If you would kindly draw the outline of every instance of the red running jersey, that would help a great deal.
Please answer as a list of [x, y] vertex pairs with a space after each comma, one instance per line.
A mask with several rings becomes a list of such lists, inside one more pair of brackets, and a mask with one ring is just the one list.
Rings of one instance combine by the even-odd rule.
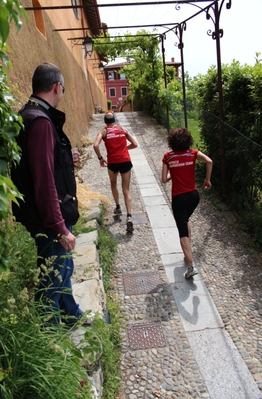
[[116, 125], [112, 127], [106, 127], [106, 134], [103, 138], [107, 151], [107, 164], [114, 164], [126, 162], [130, 161], [130, 156], [128, 151], [127, 146], [126, 134], [120, 125]]
[[198, 150], [194, 149], [190, 149], [185, 151], [173, 151], [167, 152], [164, 156], [162, 160], [163, 163], [168, 166], [170, 173], [172, 181], [172, 196], [176, 196], [180, 194], [197, 190], [195, 183], [195, 167]]

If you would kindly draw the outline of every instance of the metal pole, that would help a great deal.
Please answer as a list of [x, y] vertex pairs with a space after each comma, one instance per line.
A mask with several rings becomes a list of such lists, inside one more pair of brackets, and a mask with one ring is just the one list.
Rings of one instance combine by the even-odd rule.
[[[161, 40], [162, 58], [163, 63], [164, 79], [165, 89], [167, 89], [166, 69], [165, 56], [165, 52], [164, 43], [165, 35], [162, 35], [160, 36]], [[168, 132], [170, 128], [169, 115], [169, 106], [170, 105], [166, 104], [166, 108], [167, 122], [167, 130]]]
[[[85, 8], [94, 8], [98, 9], [104, 7], [135, 6], [156, 5], [161, 5], [165, 4], [169, 5], [176, 4], [186, 4], [191, 2], [193, 0], [162, 0], [161, 2], [159, 1], [136, 2], [124, 3], [120, 2], [116, 3], [98, 4], [92, 4], [84, 5], [80, 4], [63, 6], [41, 6], [29, 7], [25, 7], [23, 8], [27, 11], [36, 10], [49, 10], [56, 9]], [[194, 1], [208, 2], [211, 0], [196, 0]]]
[[217, 61], [218, 83], [219, 103], [220, 131], [220, 139], [221, 161], [221, 169], [222, 191], [222, 196], [226, 196], [226, 192], [225, 177], [226, 173], [225, 162], [225, 143], [224, 122], [223, 124], [224, 119], [223, 102], [222, 79], [221, 60], [220, 37], [222, 37], [219, 27], [219, 19], [218, 2], [215, 5], [215, 29], [217, 57]]
[[177, 32], [177, 28], [175, 32], [179, 40], [178, 47], [180, 50], [181, 63], [182, 71], [182, 82], [183, 98], [184, 118], [184, 123], [186, 128], [188, 127], [187, 114], [186, 95], [185, 80], [184, 61], [183, 50], [184, 46], [182, 38], [183, 38], [183, 31], [186, 30], [186, 24], [184, 21], [183, 23], [178, 25], [178, 30]]
[[[215, 30], [212, 34], [212, 38], [216, 41], [217, 63], [218, 85], [219, 102], [220, 138], [221, 163], [221, 178], [222, 196], [226, 197], [226, 177], [225, 154], [225, 144], [224, 121], [223, 98], [222, 78], [221, 57], [220, 40], [223, 36], [223, 30], [219, 26], [219, 21], [222, 7], [225, 0], [221, 0], [223, 1], [218, 9], [218, 2], [215, 3], [213, 8], [215, 20], [214, 19]], [[231, 8], [231, 0], [229, 0], [226, 6], [227, 10]]]

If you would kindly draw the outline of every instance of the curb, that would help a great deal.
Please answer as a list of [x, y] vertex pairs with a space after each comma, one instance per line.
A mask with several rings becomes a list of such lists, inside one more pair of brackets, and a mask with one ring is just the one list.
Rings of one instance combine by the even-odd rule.
[[[102, 270], [99, 264], [99, 258], [97, 249], [98, 233], [99, 225], [96, 219], [101, 217], [100, 200], [91, 201], [89, 209], [84, 215], [85, 219], [87, 220], [86, 227], [91, 227], [97, 229], [88, 233], [84, 233], [77, 236], [75, 249], [73, 255], [75, 269], [72, 278], [72, 285], [73, 295], [83, 311], [91, 311], [91, 315], [97, 313], [101, 316], [104, 317], [106, 310], [106, 297], [103, 284], [102, 275]], [[94, 370], [91, 376], [87, 374], [87, 377], [92, 384], [93, 396], [94, 399], [101, 399], [103, 390], [103, 373], [101, 367], [98, 367], [98, 369]], [[72, 332], [71, 339], [77, 348], [81, 347], [81, 341], [85, 331], [79, 328]]]

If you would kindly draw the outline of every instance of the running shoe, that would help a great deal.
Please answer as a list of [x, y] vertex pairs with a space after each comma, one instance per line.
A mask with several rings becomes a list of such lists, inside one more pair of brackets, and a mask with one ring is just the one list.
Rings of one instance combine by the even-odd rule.
[[121, 207], [116, 207], [114, 210], [114, 214], [117, 215], [122, 215], [122, 212]]
[[187, 279], [192, 277], [197, 274], [198, 274], [198, 272], [195, 266], [188, 266], [187, 270], [184, 274], [184, 277]]
[[132, 232], [134, 230], [133, 225], [132, 217], [130, 215], [129, 217], [128, 215], [126, 224], [127, 226], [126, 231], [128, 232]]

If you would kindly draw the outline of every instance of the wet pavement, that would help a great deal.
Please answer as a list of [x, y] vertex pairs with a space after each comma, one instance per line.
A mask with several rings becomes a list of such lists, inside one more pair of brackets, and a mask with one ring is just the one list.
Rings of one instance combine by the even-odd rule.
[[[115, 113], [117, 121], [135, 135], [139, 143], [139, 148], [130, 151], [133, 164], [131, 188], [132, 196], [132, 211], [135, 230], [132, 234], [126, 233], [126, 215], [113, 217], [113, 204], [106, 167], [102, 169], [91, 146], [88, 150], [88, 160], [81, 172], [82, 179], [93, 189], [111, 198], [112, 205], [107, 208], [104, 225], [117, 240], [117, 254], [112, 277], [113, 289], [119, 300], [124, 321], [121, 364], [122, 386], [120, 399], [154, 398], [262, 399], [262, 325], [261, 282], [262, 272], [261, 257], [247, 247], [248, 237], [239, 229], [236, 219], [221, 205], [214, 206], [208, 196], [201, 192], [201, 202], [192, 218], [192, 244], [195, 262], [200, 274], [189, 280], [184, 279], [185, 266], [177, 232], [171, 211], [170, 198], [171, 185], [162, 185], [160, 180], [163, 154], [167, 151], [164, 129], [152, 118], [142, 113]], [[88, 131], [88, 137], [93, 140], [100, 129], [104, 126], [103, 115], [95, 115]], [[105, 157], [106, 153], [101, 142], [101, 152]], [[124, 202], [121, 194], [121, 204], [124, 211]]]

